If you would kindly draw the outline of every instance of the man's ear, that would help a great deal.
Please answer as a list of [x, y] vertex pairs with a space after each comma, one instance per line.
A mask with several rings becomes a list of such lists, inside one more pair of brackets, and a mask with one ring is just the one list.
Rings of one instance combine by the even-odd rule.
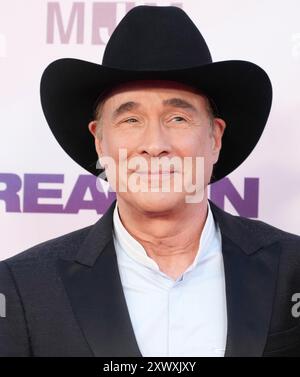
[[215, 118], [213, 119], [212, 132], [212, 138], [211, 136], [212, 142], [211, 146], [212, 150], [212, 153], [214, 157], [214, 163], [216, 163], [219, 157], [219, 155], [222, 145], [222, 137], [224, 133], [226, 126], [226, 124], [224, 120], [220, 118]]
[[97, 122], [98, 121], [94, 120], [92, 121], [88, 124], [88, 128], [90, 132], [91, 132], [94, 137], [96, 137], [97, 123]]
[[88, 125], [89, 130], [94, 137], [95, 147], [96, 150], [99, 157], [103, 155], [102, 150], [101, 140], [99, 138], [97, 132], [97, 121], [93, 120]]

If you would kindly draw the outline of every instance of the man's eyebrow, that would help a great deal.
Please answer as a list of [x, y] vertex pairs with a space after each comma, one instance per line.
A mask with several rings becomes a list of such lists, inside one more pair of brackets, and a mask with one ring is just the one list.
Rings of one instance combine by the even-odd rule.
[[189, 102], [180, 98], [171, 98], [163, 101], [163, 105], [168, 106], [174, 107], [187, 109], [197, 112], [197, 110], [194, 105], [193, 105]]
[[139, 103], [131, 101], [123, 103], [122, 103], [117, 109], [113, 111], [113, 119], [114, 119], [119, 116], [128, 111], [131, 111], [139, 107], [140, 105]]
[[[197, 112], [197, 109], [189, 102], [180, 98], [171, 98], [163, 101], [163, 105], [166, 106], [181, 108], [192, 110], [192, 111]], [[114, 119], [126, 112], [134, 110], [140, 107], [140, 103], [132, 101], [127, 101], [129, 102], [122, 103], [117, 109], [113, 111], [113, 119]]]

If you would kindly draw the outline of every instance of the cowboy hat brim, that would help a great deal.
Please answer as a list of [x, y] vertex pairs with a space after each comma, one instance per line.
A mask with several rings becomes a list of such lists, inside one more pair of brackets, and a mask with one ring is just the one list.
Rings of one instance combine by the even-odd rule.
[[236, 169], [249, 155], [256, 145], [265, 127], [271, 107], [272, 99], [272, 86], [269, 78], [265, 71], [255, 64], [247, 61], [235, 60], [221, 61], [179, 70], [131, 71], [113, 68], [77, 59], [66, 58], [57, 60], [50, 64], [43, 73], [40, 86], [41, 102], [44, 113], [51, 130], [59, 144], [72, 159], [89, 172], [97, 176], [103, 171], [96, 168], [98, 158], [94, 144], [94, 139], [88, 129], [88, 124], [93, 118], [93, 112], [95, 103], [100, 94], [106, 89], [123, 82], [149, 79], [172, 80], [184, 83], [199, 89], [213, 99], [218, 109], [219, 115], [227, 124], [222, 140], [222, 147], [218, 161], [215, 166], [211, 183], [218, 181]]

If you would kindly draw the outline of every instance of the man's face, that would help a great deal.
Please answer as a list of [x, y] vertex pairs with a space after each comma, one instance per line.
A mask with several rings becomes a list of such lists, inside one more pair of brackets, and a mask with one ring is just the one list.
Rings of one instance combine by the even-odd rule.
[[[118, 200], [123, 199], [128, 203], [145, 211], [158, 212], [169, 210], [176, 207], [181, 208], [186, 199], [187, 195], [193, 195], [192, 187], [206, 195], [206, 188], [210, 181], [213, 165], [218, 159], [221, 146], [221, 140], [225, 127], [225, 123], [222, 119], [216, 118], [212, 119], [208, 112], [208, 104], [206, 98], [190, 86], [171, 81], [145, 80], [118, 85], [106, 98], [102, 107], [99, 131], [99, 122], [94, 121], [89, 124], [89, 128], [95, 137], [95, 143], [101, 164], [108, 155], [114, 162], [116, 170], [106, 164], [106, 173], [109, 183], [116, 192]], [[120, 160], [119, 152], [121, 149], [126, 152]], [[160, 170], [169, 170], [168, 174], [156, 173]], [[174, 165], [167, 164], [172, 158], [175, 163]], [[202, 176], [203, 170], [203, 182], [197, 178]], [[163, 161], [162, 165], [158, 164]]]

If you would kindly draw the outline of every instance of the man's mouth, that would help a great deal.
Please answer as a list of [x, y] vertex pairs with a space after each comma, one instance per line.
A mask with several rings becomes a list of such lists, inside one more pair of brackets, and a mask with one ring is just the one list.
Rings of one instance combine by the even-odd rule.
[[164, 171], [160, 170], [162, 171], [136, 171], [134, 172], [140, 175], [149, 175], [153, 176], [160, 175], [170, 175], [174, 173], [175, 173], [175, 171], [169, 170]]

